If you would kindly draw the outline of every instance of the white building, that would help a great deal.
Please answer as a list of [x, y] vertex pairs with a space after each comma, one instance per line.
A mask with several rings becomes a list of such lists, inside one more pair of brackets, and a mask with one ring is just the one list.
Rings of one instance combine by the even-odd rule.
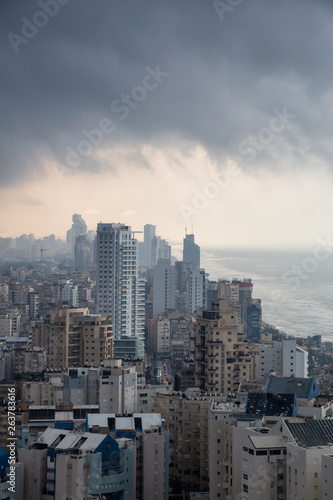
[[191, 264], [190, 263], [186, 271], [186, 313], [187, 317], [190, 317], [192, 313], [202, 308], [205, 308], [205, 284], [206, 276], [204, 271], [198, 267]]
[[137, 388], [137, 376], [135, 367], [123, 367], [120, 360], [112, 360], [105, 362], [105, 366], [100, 369], [99, 386], [99, 404], [101, 413], [130, 414], [134, 413], [136, 410]]
[[321, 482], [322, 486], [322, 500], [326, 500], [330, 499], [333, 491], [333, 454], [328, 455], [322, 455], [322, 480]]
[[79, 306], [79, 291], [78, 286], [73, 284], [72, 280], [59, 280], [58, 285], [54, 286], [52, 290], [52, 298], [57, 301], [61, 301], [69, 304], [74, 308]]
[[120, 224], [107, 224], [99, 223], [97, 230], [97, 308], [99, 313], [107, 314], [113, 326], [113, 332], [115, 336], [115, 357], [123, 357], [128, 356], [143, 357], [144, 353], [144, 283], [139, 278], [138, 253], [138, 241], [134, 239], [131, 227]]
[[153, 268], [153, 319], [156, 319], [159, 314], [165, 314], [169, 310], [175, 309], [175, 267], [170, 265], [170, 260], [166, 259], [159, 259], [157, 263]]
[[289, 377], [293, 375], [296, 377], [305, 378], [308, 376], [308, 352], [297, 346], [296, 339], [283, 339], [282, 342], [273, 341], [270, 345], [259, 345], [259, 373], [256, 374], [262, 378], [268, 375], [273, 370], [277, 376]]

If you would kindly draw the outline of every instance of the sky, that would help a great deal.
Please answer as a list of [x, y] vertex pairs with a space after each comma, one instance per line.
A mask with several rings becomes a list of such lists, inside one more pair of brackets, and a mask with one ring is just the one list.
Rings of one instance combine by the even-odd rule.
[[186, 232], [193, 230], [200, 245], [224, 247], [314, 245], [318, 239], [332, 234], [333, 190], [333, 98], [332, 31], [333, 7], [332, 1], [220, 0], [118, 0], [56, 0], [22, 1], [2, 0], [0, 4], [1, 58], [0, 101], [0, 237], [33, 233], [38, 237], [51, 234], [64, 238], [73, 213], [81, 213], [90, 229], [95, 229], [98, 222], [122, 222], [140, 231], [146, 223], [157, 224], [157, 232], [177, 246]]

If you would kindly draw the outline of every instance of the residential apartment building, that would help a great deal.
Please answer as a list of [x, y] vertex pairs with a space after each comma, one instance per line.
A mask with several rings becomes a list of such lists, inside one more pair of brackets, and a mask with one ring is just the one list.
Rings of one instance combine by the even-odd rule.
[[153, 269], [153, 319], [156, 319], [159, 314], [165, 314], [169, 310], [175, 310], [175, 267], [170, 265], [170, 260], [164, 259], [159, 259]]
[[185, 393], [175, 392], [169, 394], [157, 393], [156, 398], [155, 411], [161, 412], [163, 418], [166, 426], [170, 434], [170, 450], [171, 454], [170, 469], [170, 475], [179, 481], [184, 489], [200, 489], [200, 491], [207, 491], [209, 483], [208, 454], [208, 423], [210, 407], [212, 403], [213, 397], [207, 394], [203, 395], [200, 390], [195, 388], [187, 389]]
[[155, 319], [149, 320], [148, 333], [148, 346], [150, 350], [157, 354], [162, 355], [170, 355], [170, 320], [163, 316], [164, 315], [160, 315]]
[[60, 310], [58, 314], [52, 318], [49, 327], [49, 337], [48, 368], [55, 370], [60, 369], [64, 370], [69, 367], [82, 366], [86, 365], [91, 366], [98, 366], [105, 360], [113, 357], [113, 341], [112, 328], [107, 315], [90, 315], [87, 308], [80, 309], [70, 309]]
[[139, 277], [138, 254], [138, 242], [133, 236], [131, 228], [122, 224], [105, 224], [99, 223], [97, 229], [97, 298], [96, 303], [98, 313], [107, 315], [112, 324], [115, 338], [115, 357], [119, 358], [132, 356], [137, 357], [144, 357], [144, 283]]
[[252, 354], [242, 334], [238, 333], [238, 329], [235, 309], [232, 303], [226, 300], [218, 299], [213, 302], [213, 311], [203, 310], [194, 317], [191, 327], [191, 337], [194, 343], [195, 377], [197, 387], [206, 392], [210, 392], [227, 394], [236, 392], [241, 380], [251, 381], [252, 377]]
[[87, 418], [87, 429], [94, 433], [107, 434], [111, 436], [116, 440], [120, 439], [131, 440], [136, 449], [136, 466], [134, 469], [136, 484], [136, 491], [132, 498], [139, 500], [168, 500], [169, 482], [169, 431], [165, 429], [163, 421], [159, 413], [135, 413], [130, 416], [118, 416], [114, 414], [89, 414]]

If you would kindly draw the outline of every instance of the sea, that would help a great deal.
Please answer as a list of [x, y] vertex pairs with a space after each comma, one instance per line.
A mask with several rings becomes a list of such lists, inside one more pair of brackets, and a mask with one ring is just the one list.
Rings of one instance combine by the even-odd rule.
[[228, 249], [214, 248], [201, 248], [201, 266], [209, 275], [209, 280], [228, 279], [226, 280], [250, 278], [253, 284], [253, 298], [261, 298], [263, 317], [263, 321], [277, 328], [284, 333], [297, 337], [306, 337], [321, 334], [323, 340], [333, 341], [333, 254], [319, 246], [313, 248], [286, 250]]

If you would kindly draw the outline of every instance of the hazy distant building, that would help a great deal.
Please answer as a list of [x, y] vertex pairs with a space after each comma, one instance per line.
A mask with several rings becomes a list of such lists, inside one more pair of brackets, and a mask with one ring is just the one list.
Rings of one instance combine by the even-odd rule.
[[144, 227], [144, 264], [148, 267], [152, 267], [152, 243], [154, 238], [156, 234], [156, 226], [151, 224], [146, 224]]
[[155, 319], [159, 314], [163, 314], [170, 310], [175, 309], [175, 267], [170, 265], [170, 260], [166, 259], [159, 259], [157, 263], [153, 268], [153, 318]]
[[200, 248], [194, 241], [194, 234], [187, 234], [183, 240], [183, 261], [186, 262], [191, 262], [196, 266], [200, 267]]
[[138, 252], [138, 242], [133, 236], [131, 227], [119, 223], [115, 224], [109, 224], [99, 223], [97, 230], [97, 312], [108, 315], [113, 327], [115, 339], [114, 355], [119, 358], [131, 356], [138, 357], [144, 357], [144, 323], [145, 319], [144, 302], [144, 282], [139, 277]]
[[171, 247], [166, 240], [163, 239], [159, 236], [155, 236], [152, 241], [152, 259], [151, 264], [152, 266], [156, 265], [159, 259], [167, 260], [171, 261]]
[[67, 232], [66, 240], [69, 245], [71, 246], [72, 256], [74, 259], [75, 246], [77, 236], [84, 235], [84, 237], [87, 233], [87, 226], [81, 215], [77, 214], [73, 214], [72, 219], [72, 226]]
[[86, 236], [81, 235], [76, 238], [74, 255], [75, 261], [75, 269], [81, 271], [88, 271], [91, 266], [91, 245]]

